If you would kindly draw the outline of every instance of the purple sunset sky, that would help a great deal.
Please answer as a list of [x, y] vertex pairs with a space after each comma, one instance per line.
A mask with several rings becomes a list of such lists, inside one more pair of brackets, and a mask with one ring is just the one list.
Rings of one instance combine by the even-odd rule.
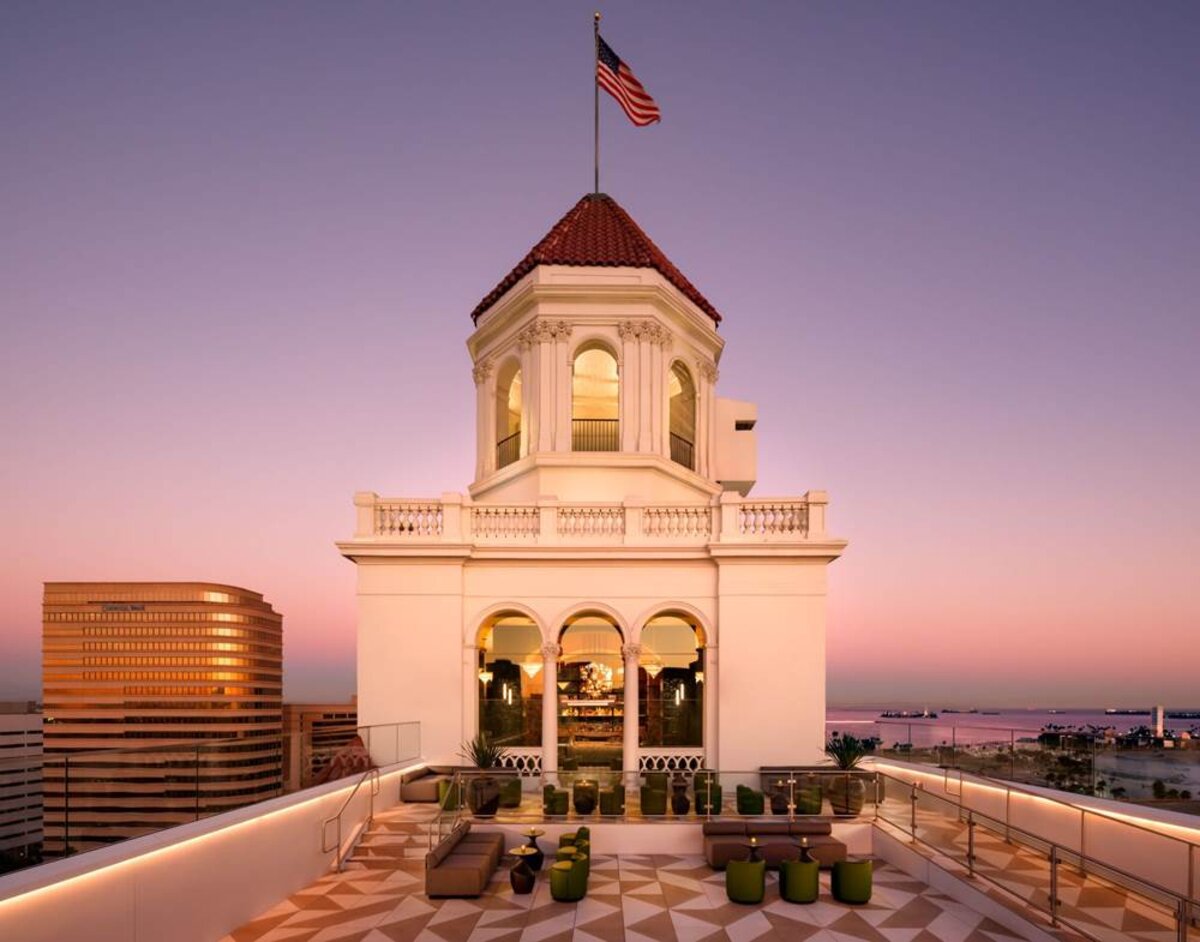
[[[1200, 570], [1200, 3], [603, 4], [605, 37], [661, 103], [663, 124], [639, 131], [602, 100], [602, 188], [619, 200], [724, 315], [720, 394], [759, 403], [759, 495], [829, 489], [831, 529], [852, 543], [830, 574], [829, 693], [830, 703], [1200, 706], [1195, 676]], [[474, 467], [474, 392], [465, 345], [471, 308], [592, 184], [591, 4], [12, 2], [0, 5], [0, 319], [3, 324], [0, 607], [0, 699], [40, 697], [41, 581], [201, 579], [260, 590], [285, 616], [287, 697], [343, 697], [354, 690], [354, 572], [332, 543], [352, 534], [354, 490], [421, 497], [465, 488]]]

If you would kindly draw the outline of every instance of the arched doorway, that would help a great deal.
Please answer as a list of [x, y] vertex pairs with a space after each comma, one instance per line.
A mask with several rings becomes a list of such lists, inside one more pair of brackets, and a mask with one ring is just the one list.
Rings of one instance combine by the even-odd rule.
[[642, 630], [639, 678], [639, 746], [651, 748], [701, 748], [704, 744], [704, 701], [707, 684], [705, 676], [705, 640], [703, 631], [693, 617], [684, 613], [666, 612], [651, 618]]
[[515, 612], [505, 612], [492, 617], [480, 629], [477, 637], [478, 667], [477, 674], [479, 710], [478, 730], [505, 747], [541, 746], [544, 687], [542, 673], [541, 633], [536, 624], [526, 615]]
[[623, 635], [613, 619], [601, 613], [583, 613], [567, 619], [559, 635], [560, 653], [557, 672], [557, 685], [559, 689], [558, 737], [559, 745], [558, 768], [565, 771], [586, 767], [603, 767], [619, 770], [622, 765], [625, 671], [622, 653]]
[[572, 450], [593, 452], [604, 451], [617, 451], [619, 447], [619, 378], [616, 357], [608, 350], [599, 346], [586, 346], [576, 354], [573, 364], [572, 385]]

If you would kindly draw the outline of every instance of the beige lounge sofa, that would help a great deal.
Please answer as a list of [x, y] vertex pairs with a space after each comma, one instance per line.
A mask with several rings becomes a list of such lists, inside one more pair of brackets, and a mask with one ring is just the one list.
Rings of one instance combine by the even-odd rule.
[[425, 890], [428, 897], [478, 897], [485, 891], [504, 851], [504, 836], [498, 832], [472, 832], [470, 823], [463, 821], [425, 857]]
[[422, 766], [404, 773], [400, 785], [400, 800], [407, 802], [439, 802], [439, 782], [449, 783], [452, 779], [455, 768], [450, 766]]
[[812, 821], [776, 822], [764, 821], [723, 820], [707, 822], [703, 825], [704, 849], [707, 862], [715, 869], [724, 869], [730, 860], [747, 860], [750, 852], [745, 842], [754, 835], [761, 846], [761, 855], [769, 867], [777, 867], [782, 860], [798, 858], [801, 838], [806, 838], [812, 858], [820, 862], [821, 868], [831, 868], [835, 861], [847, 859], [846, 845], [832, 836], [832, 827], [828, 822]]

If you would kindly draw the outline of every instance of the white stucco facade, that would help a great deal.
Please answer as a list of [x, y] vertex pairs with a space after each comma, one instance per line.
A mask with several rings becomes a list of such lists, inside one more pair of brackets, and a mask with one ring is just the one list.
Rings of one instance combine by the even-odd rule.
[[[481, 313], [467, 342], [477, 394], [476, 472], [467, 492], [420, 499], [356, 493], [356, 533], [338, 549], [358, 567], [358, 707], [360, 724], [419, 720], [426, 758], [457, 763], [460, 746], [481, 728], [481, 698], [517, 710], [508, 686], [540, 690], [540, 740], [527, 741], [537, 718], [525, 714], [526, 742], [511, 750], [527, 769], [553, 772], [559, 765], [563, 713], [575, 702], [567, 690], [564, 626], [579, 618], [602, 619], [620, 635], [616, 676], [632, 678], [609, 705], [624, 768], [670, 767], [750, 770], [766, 764], [819, 762], [824, 741], [826, 569], [846, 545], [826, 532], [827, 497], [821, 490], [783, 498], [750, 497], [755, 475], [755, 407], [716, 395], [722, 344], [714, 320], [654, 267], [538, 264]], [[535, 625], [541, 645], [522, 656], [525, 677], [496, 691], [487, 647], [501, 644], [488, 627], [507, 617]], [[657, 715], [637, 698], [673, 692], [682, 705], [685, 690], [702, 722], [685, 746], [644, 741]], [[664, 614], [694, 629], [698, 651], [690, 665], [661, 658], [646, 641], [647, 623]], [[590, 387], [580, 378], [587, 350], [602, 364], [616, 361], [611, 383], [603, 374]]]

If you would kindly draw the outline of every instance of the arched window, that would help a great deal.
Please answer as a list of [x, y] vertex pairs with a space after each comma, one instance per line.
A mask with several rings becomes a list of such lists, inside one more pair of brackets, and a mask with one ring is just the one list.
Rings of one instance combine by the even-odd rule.
[[489, 620], [478, 634], [479, 729], [495, 742], [509, 746], [535, 746], [541, 743], [542, 700], [543, 696], [541, 638], [540, 630], [527, 616], [509, 612]]
[[657, 747], [668, 746], [689, 747], [703, 746], [704, 682], [704, 653], [702, 636], [687, 618], [673, 614], [662, 614], [650, 620], [642, 631], [640, 666], [641, 687], [639, 701], [644, 712], [639, 724], [639, 741], [642, 746]]
[[616, 358], [603, 347], [589, 347], [576, 354], [573, 366], [572, 391], [572, 450], [577, 451], [619, 451], [619, 380]]
[[496, 469], [505, 467], [518, 459], [521, 453], [522, 387], [522, 380], [520, 368], [515, 362], [511, 362], [504, 367], [499, 375], [496, 390]]
[[677, 361], [672, 367], [668, 380], [670, 451], [671, 459], [691, 470], [695, 470], [696, 397], [694, 384], [685, 366]]
[[607, 766], [621, 769], [623, 728], [624, 666], [621, 649], [623, 639], [619, 629], [610, 618], [601, 614], [582, 614], [569, 618], [560, 635], [561, 655], [558, 668], [558, 685], [561, 690], [559, 728], [560, 746], [559, 769], [587, 766]]

